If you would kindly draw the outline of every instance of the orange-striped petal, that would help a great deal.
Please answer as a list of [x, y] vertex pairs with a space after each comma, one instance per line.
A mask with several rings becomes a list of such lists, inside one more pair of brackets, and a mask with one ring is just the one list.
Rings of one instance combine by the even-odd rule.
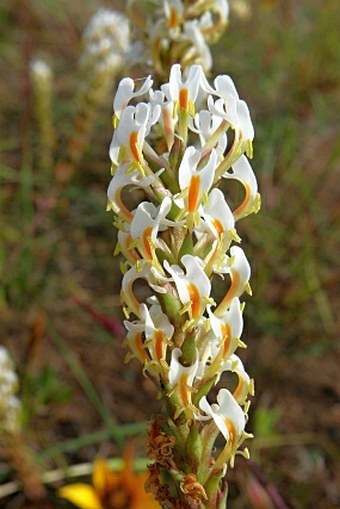
[[193, 175], [190, 180], [190, 182], [188, 190], [188, 211], [193, 213], [196, 209], [198, 204], [199, 196], [201, 185], [201, 180], [200, 176], [196, 175]]

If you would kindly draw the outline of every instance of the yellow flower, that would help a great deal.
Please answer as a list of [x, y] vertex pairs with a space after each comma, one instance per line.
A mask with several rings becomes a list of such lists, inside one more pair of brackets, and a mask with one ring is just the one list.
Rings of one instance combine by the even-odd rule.
[[95, 460], [92, 479], [93, 486], [82, 483], [76, 483], [61, 488], [58, 493], [60, 497], [67, 499], [75, 505], [82, 509], [160, 509], [160, 507], [151, 494], [145, 493], [144, 484], [148, 476], [147, 472], [135, 474], [132, 469], [132, 458], [129, 452], [125, 455], [124, 468], [119, 472], [114, 472], [110, 470], [106, 461], [102, 459]]

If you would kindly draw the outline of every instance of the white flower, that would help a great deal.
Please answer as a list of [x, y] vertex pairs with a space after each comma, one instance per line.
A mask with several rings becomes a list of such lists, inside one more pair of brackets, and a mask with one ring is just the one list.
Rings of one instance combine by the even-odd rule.
[[214, 313], [216, 316], [221, 317], [229, 307], [233, 298], [240, 297], [247, 288], [248, 287], [251, 271], [249, 263], [242, 249], [238, 246], [233, 246], [230, 250], [231, 256], [228, 263], [229, 267], [229, 272], [231, 280], [231, 284], [226, 294], [222, 300], [218, 305]]
[[[189, 120], [189, 128], [194, 132], [198, 134], [200, 139], [201, 147], [204, 148], [211, 138], [213, 134], [215, 134], [222, 123], [223, 120], [220, 116], [214, 115], [208, 110], [201, 110], [197, 112], [194, 118]], [[217, 142], [214, 148], [221, 159], [227, 146], [227, 136], [223, 131], [217, 138]]]
[[229, 308], [221, 318], [216, 317], [212, 311], [211, 306], [207, 306], [208, 316], [209, 314], [210, 331], [205, 337], [203, 354], [201, 358], [202, 362], [200, 377], [209, 380], [215, 378], [215, 383], [219, 381], [221, 371], [224, 365], [240, 344], [240, 339], [243, 328], [243, 319], [241, 305], [238, 298], [234, 298], [231, 303]]
[[178, 348], [174, 348], [172, 352], [171, 357], [170, 367], [168, 375], [169, 379], [169, 383], [179, 397], [184, 408], [185, 409], [191, 405], [191, 396], [193, 388], [193, 382], [195, 378], [197, 372], [198, 364], [198, 357], [193, 365], [189, 366], [184, 366], [180, 363], [179, 359], [182, 355], [182, 351]]
[[33, 79], [38, 83], [42, 83], [42, 86], [48, 86], [49, 88], [52, 78], [52, 69], [45, 60], [39, 58], [35, 58], [30, 62], [30, 66]]
[[190, 213], [194, 213], [197, 209], [202, 199], [203, 195], [209, 191], [214, 179], [214, 173], [217, 163], [217, 154], [215, 150], [212, 150], [208, 160], [204, 167], [198, 170], [198, 166], [202, 156], [202, 153], [193, 146], [189, 146], [184, 153], [179, 169], [178, 176], [179, 184], [182, 191], [186, 190], [187, 191], [184, 202], [185, 202], [185, 210]]
[[109, 9], [101, 8], [96, 11], [88, 24], [84, 32], [83, 37], [84, 50], [81, 56], [81, 63], [82, 67], [92, 69], [93, 67], [104, 72], [120, 67], [123, 61], [124, 55], [128, 51], [130, 44], [130, 32], [128, 18], [123, 14]]
[[162, 200], [162, 201], [159, 207], [155, 207], [151, 202], [144, 202], [140, 203], [134, 213], [130, 228], [131, 239], [139, 239], [138, 249], [145, 260], [152, 261], [155, 257], [154, 251], [157, 241], [158, 230], [163, 230], [167, 225], [171, 224], [170, 221], [166, 221], [165, 218], [171, 207], [171, 199], [167, 197]]
[[[218, 16], [220, 24], [223, 26], [228, 22], [229, 12], [229, 5], [227, 0], [206, 0], [205, 5], [207, 10], [205, 12], [201, 17], [199, 21], [200, 21], [201, 28], [203, 33], [208, 36], [216, 27], [216, 23], [212, 14], [213, 13]], [[212, 37], [216, 36], [212, 32]]]
[[193, 65], [189, 67], [186, 80], [182, 78], [182, 73], [180, 64], [174, 64], [170, 71], [169, 82], [167, 86], [162, 88], [165, 92], [169, 99], [178, 102], [180, 109], [188, 111], [190, 104], [195, 103], [204, 74], [201, 65]]
[[240, 132], [240, 136], [244, 144], [248, 144], [252, 142], [254, 138], [254, 130], [248, 106], [244, 100], [240, 100], [237, 104], [238, 128]]
[[[206, 397], [201, 398], [199, 405], [200, 409], [208, 416], [214, 420], [217, 427], [224, 437], [228, 445], [230, 445], [232, 449], [236, 449], [239, 440], [245, 427], [245, 414], [230, 392], [226, 389], [220, 389], [220, 390], [217, 396], [217, 404], [209, 404]], [[201, 419], [206, 418], [203, 415]]]
[[122, 112], [131, 100], [137, 97], [147, 94], [152, 86], [153, 81], [149, 75], [140, 88], [134, 91], [135, 87], [135, 81], [128, 77], [121, 80], [114, 98], [113, 104], [113, 108], [116, 118], [120, 119]]
[[4, 432], [12, 434], [18, 431], [20, 426], [21, 401], [15, 395], [18, 388], [18, 378], [14, 370], [14, 367], [12, 361], [6, 348], [0, 345], [0, 434]]
[[134, 283], [139, 279], [143, 279], [149, 282], [152, 277], [152, 274], [148, 265], [144, 264], [140, 269], [135, 265], [130, 268], [124, 275], [122, 281], [122, 296], [130, 311], [134, 313], [141, 320], [141, 304], [137, 298], [134, 292], [133, 287]]
[[144, 304], [139, 305], [141, 319], [133, 322], [125, 320], [124, 324], [128, 332], [126, 337], [126, 341], [129, 346], [132, 353], [132, 357], [136, 358], [144, 365], [144, 369], [153, 374], [157, 374], [163, 369], [167, 368], [166, 361], [166, 356], [167, 346], [174, 332], [174, 328], [167, 316], [163, 313], [160, 305], [157, 303], [151, 305], [150, 309]]
[[168, 21], [169, 29], [171, 30], [175, 28], [181, 21], [183, 16], [184, 10], [183, 0], [163, 0], [164, 10], [165, 15]]
[[146, 346], [143, 340], [143, 334], [145, 329], [145, 325], [143, 321], [139, 321], [131, 322], [125, 319], [124, 325], [127, 330], [126, 341], [130, 348], [132, 355], [130, 354], [128, 358], [136, 357], [142, 364], [146, 365], [150, 362], [150, 358], [146, 350]]
[[211, 291], [211, 284], [209, 279], [203, 269], [203, 264], [200, 258], [188, 254], [181, 257], [181, 262], [185, 268], [185, 272], [177, 265], [171, 265], [166, 261], [163, 263], [165, 268], [171, 275], [175, 283], [181, 303], [189, 306], [189, 314], [190, 318], [196, 321], [201, 318]]
[[245, 370], [243, 364], [241, 360], [237, 355], [233, 354], [229, 359], [225, 361], [220, 371], [220, 377], [224, 371], [230, 371], [236, 373], [238, 377], [238, 384], [234, 392], [233, 391], [233, 396], [239, 404], [244, 404], [249, 394], [253, 394], [253, 382], [248, 375]]
[[238, 341], [241, 336], [243, 328], [243, 318], [240, 301], [236, 296], [231, 302], [229, 309], [219, 318], [212, 312], [210, 307], [208, 307], [208, 312], [210, 320], [211, 329], [214, 334], [215, 341], [212, 344], [212, 354], [214, 359], [218, 354], [223, 361], [228, 359], [235, 351], [238, 345]]
[[245, 155], [241, 155], [237, 161], [232, 164], [232, 172], [228, 171], [221, 176], [224, 178], [235, 179], [241, 182], [245, 190], [245, 196], [243, 201], [233, 212], [235, 219], [237, 220], [250, 214], [258, 211], [259, 199], [257, 181], [251, 166]]
[[[208, 110], [214, 115], [226, 120], [229, 124], [233, 126], [237, 125], [238, 120], [237, 115], [237, 104], [239, 97], [234, 84], [230, 76], [224, 75], [220, 75], [214, 80], [215, 89], [208, 84], [207, 87], [207, 92], [212, 95], [208, 95]], [[213, 96], [218, 96], [218, 99], [214, 100]]]
[[174, 332], [174, 327], [170, 322], [166, 314], [163, 313], [160, 304], [153, 304], [149, 309], [145, 306], [143, 306], [142, 313], [143, 319], [145, 323], [145, 331], [146, 343], [151, 357], [154, 361], [156, 365], [160, 365], [164, 361], [166, 356], [167, 346]]
[[207, 203], [200, 208], [200, 214], [203, 220], [200, 226], [200, 231], [204, 231], [209, 230], [216, 239], [219, 239], [223, 233], [228, 233], [234, 229], [235, 223], [234, 217], [225, 199], [223, 192], [219, 188], [214, 188], [209, 194]]
[[220, 116], [228, 122], [236, 132], [236, 137], [237, 141], [241, 140], [245, 146], [252, 143], [254, 136], [254, 131], [248, 107], [245, 101], [239, 99], [239, 96], [232, 80], [228, 75], [221, 75], [214, 80], [215, 90], [210, 87], [206, 90], [212, 94], [219, 97], [215, 102], [211, 96], [208, 97], [208, 105], [209, 111], [215, 115]]
[[145, 138], [149, 133], [151, 126], [157, 122], [160, 114], [160, 108], [152, 108], [150, 103], [137, 103], [137, 106], [127, 106], [122, 112], [118, 126], [113, 136], [110, 148], [110, 157], [113, 163], [117, 166], [120, 162], [143, 163], [143, 158], [142, 151]]
[[131, 246], [132, 242], [132, 238], [129, 229], [129, 224], [126, 223], [122, 225], [126, 230], [118, 229], [117, 240], [118, 240], [115, 252], [116, 255], [121, 252], [129, 263], [130, 265], [134, 265], [141, 258], [134, 247]]
[[190, 47], [185, 56], [186, 61], [191, 59], [201, 65], [204, 71], [209, 71], [212, 66], [212, 60], [211, 53], [209, 47], [206, 42], [200, 27], [198, 20], [192, 20], [184, 23], [184, 38], [188, 39], [192, 43]]
[[174, 138], [175, 126], [178, 119], [178, 115], [174, 115], [174, 102], [166, 97], [165, 93], [161, 90], [155, 90], [157, 91], [150, 90], [150, 103], [153, 105], [159, 105], [161, 109], [161, 115], [160, 120], [163, 128], [164, 134], [167, 144], [168, 150], [170, 150], [173, 144]]
[[212, 5], [212, 10], [218, 13], [221, 18], [221, 19], [224, 24], [228, 21], [229, 13], [229, 4], [227, 0], [213, 0]]
[[107, 194], [109, 205], [109, 209], [112, 209], [116, 214], [121, 216], [125, 221], [131, 221], [133, 216], [132, 212], [126, 207], [122, 200], [121, 195], [122, 192], [125, 187], [133, 185], [144, 188], [148, 187], [155, 182], [157, 175], [151, 175], [144, 177], [138, 169], [131, 170], [131, 163], [125, 163], [117, 167], [108, 187]]

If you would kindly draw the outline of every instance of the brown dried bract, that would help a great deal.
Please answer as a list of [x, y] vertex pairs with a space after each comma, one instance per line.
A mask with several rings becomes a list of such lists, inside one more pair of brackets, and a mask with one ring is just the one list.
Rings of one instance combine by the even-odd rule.
[[173, 449], [176, 441], [174, 436], [167, 436], [161, 429], [157, 422], [152, 422], [148, 437], [148, 457], [151, 459], [156, 461], [158, 465], [168, 468], [173, 466]]
[[208, 499], [207, 495], [203, 487], [197, 480], [196, 475], [192, 473], [186, 475], [183, 481], [181, 482], [180, 487], [182, 491], [187, 497], [192, 499], [193, 502], [198, 503], [203, 499]]

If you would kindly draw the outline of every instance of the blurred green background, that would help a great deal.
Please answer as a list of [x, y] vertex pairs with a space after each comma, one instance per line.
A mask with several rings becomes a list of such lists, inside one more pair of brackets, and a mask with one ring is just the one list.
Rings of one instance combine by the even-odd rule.
[[[340, 455], [336, 447], [340, 422], [340, 381], [338, 336], [339, 322], [339, 201], [340, 141], [339, 137], [340, 51], [339, 36], [340, 4], [337, 0], [231, 1], [230, 25], [221, 40], [212, 48], [215, 63], [212, 75], [229, 73], [251, 110], [256, 134], [252, 164], [257, 176], [263, 204], [260, 213], [238, 223], [243, 245], [253, 269], [253, 297], [246, 300], [244, 341], [249, 345], [243, 356], [249, 373], [255, 378], [256, 390], [248, 428], [256, 435], [250, 446], [254, 464], [282, 496], [287, 508], [338, 508], [340, 497], [336, 487], [340, 480], [335, 468]], [[143, 428], [142, 423], [157, 406], [152, 388], [141, 375], [138, 364], [123, 365], [122, 338], [103, 328], [103, 317], [120, 319], [119, 296], [120, 275], [117, 261], [112, 255], [115, 242], [111, 216], [105, 212], [106, 188], [109, 178], [108, 146], [111, 138], [112, 99], [116, 85], [114, 81], [91, 123], [92, 134], [76, 172], [62, 185], [56, 184], [53, 168], [43, 167], [29, 68], [30, 59], [40, 56], [48, 62], [54, 72], [52, 113], [56, 139], [54, 163], [65, 158], [66, 141], [72, 134], [76, 91], [80, 81], [77, 69], [83, 29], [98, 7], [123, 8], [123, 2], [91, 0], [2, 0], [0, 7], [0, 153], [0, 263], [1, 271], [0, 304], [1, 342], [9, 348], [21, 377], [28, 441], [33, 444], [44, 469], [59, 463], [91, 459], [109, 438], [121, 447], [127, 435]], [[236, 509], [253, 507], [245, 490], [250, 469], [240, 460], [240, 467], [230, 474], [230, 506]]]

